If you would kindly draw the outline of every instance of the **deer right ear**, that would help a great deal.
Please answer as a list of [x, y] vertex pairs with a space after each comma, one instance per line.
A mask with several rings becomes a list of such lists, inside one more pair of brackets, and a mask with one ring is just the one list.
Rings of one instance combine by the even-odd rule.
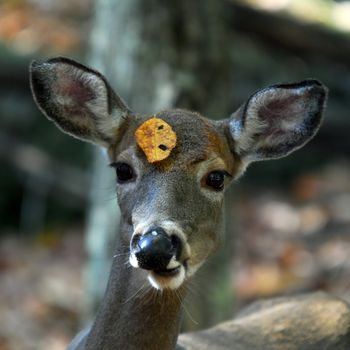
[[306, 80], [299, 83], [291, 84], [283, 84], [271, 86], [257, 92], [251, 96], [245, 105], [232, 115], [228, 122], [228, 127], [233, 150], [242, 160], [246, 165], [253, 161], [279, 158], [285, 156], [301, 147], [315, 135], [320, 125], [327, 94], [326, 87], [316, 80]]
[[68, 58], [58, 57], [42, 63], [32, 62], [30, 69], [31, 88], [35, 100], [42, 112], [60, 128], [71, 135], [83, 140], [107, 147], [114, 142], [119, 128], [126, 116], [132, 113], [122, 100], [112, 89], [103, 75]]

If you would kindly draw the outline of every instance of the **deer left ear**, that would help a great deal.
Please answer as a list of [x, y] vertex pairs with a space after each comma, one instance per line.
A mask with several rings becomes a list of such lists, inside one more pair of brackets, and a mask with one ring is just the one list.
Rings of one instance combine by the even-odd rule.
[[34, 98], [42, 112], [61, 129], [65, 132], [80, 139], [106, 147], [114, 143], [119, 130], [126, 117], [132, 113], [118, 95], [112, 89], [104, 76], [100, 73], [73, 60], [62, 57], [57, 57], [42, 63], [32, 62], [30, 69], [31, 86]]
[[253, 161], [264, 160], [278, 158], [285, 156], [302, 146], [314, 136], [320, 126], [327, 93], [326, 87], [316, 80], [308, 80], [294, 84], [283, 84], [271, 86], [257, 92], [250, 97], [246, 104], [241, 107], [237, 112], [232, 115], [228, 122], [229, 132], [233, 142], [234, 152], [239, 155], [246, 164]]

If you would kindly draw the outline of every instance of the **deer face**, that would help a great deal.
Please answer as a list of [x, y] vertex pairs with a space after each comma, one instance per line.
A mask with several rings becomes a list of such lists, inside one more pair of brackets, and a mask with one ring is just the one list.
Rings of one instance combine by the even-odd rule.
[[183, 110], [171, 110], [159, 113], [155, 116], [171, 126], [177, 137], [176, 145], [167, 158], [151, 164], [135, 140], [135, 131], [152, 116], [136, 116], [113, 91], [104, 77], [99, 73], [71, 60], [64, 58], [56, 58], [41, 64], [33, 63], [31, 67], [31, 80], [34, 97], [41, 110], [63, 130], [74, 136], [107, 148], [111, 165], [116, 171], [118, 200], [121, 210], [125, 229], [123, 238], [130, 246], [130, 262], [133, 267], [144, 270], [151, 284], [158, 289], [175, 289], [181, 286], [202, 264], [219, 245], [223, 232], [223, 204], [224, 192], [230, 182], [240, 176], [250, 162], [282, 157], [305, 144], [316, 132], [320, 124], [326, 93], [325, 87], [315, 80], [308, 80], [297, 84], [277, 85], [258, 91], [231, 117], [218, 122], [213, 122], [195, 113]]
[[222, 234], [222, 213], [224, 192], [225, 188], [241, 168], [239, 159], [235, 160], [224, 133], [224, 129], [195, 113], [182, 110], [173, 110], [157, 114], [157, 117], [171, 125], [177, 136], [177, 145], [168, 158], [160, 162], [149, 163], [145, 155], [135, 141], [135, 130], [151, 116], [130, 116], [126, 123], [130, 126], [122, 139], [115, 149], [110, 150], [112, 166], [116, 167], [118, 200], [123, 216], [130, 223], [132, 234], [130, 248], [130, 262], [135, 268], [140, 267], [149, 271], [149, 279], [155, 288], [175, 288], [182, 284], [185, 278], [193, 274], [196, 270], [218, 245]]

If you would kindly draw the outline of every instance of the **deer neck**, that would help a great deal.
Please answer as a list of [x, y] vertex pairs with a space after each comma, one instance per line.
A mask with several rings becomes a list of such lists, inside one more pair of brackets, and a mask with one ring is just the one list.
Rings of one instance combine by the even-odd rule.
[[129, 242], [121, 237], [129, 237], [128, 228], [123, 225], [114, 256], [112, 267], [105, 295], [86, 343], [86, 350], [135, 349], [169, 350], [175, 349], [180, 323], [182, 298], [185, 291], [159, 291], [151, 286], [145, 276], [145, 271], [133, 268], [127, 263], [129, 251]]

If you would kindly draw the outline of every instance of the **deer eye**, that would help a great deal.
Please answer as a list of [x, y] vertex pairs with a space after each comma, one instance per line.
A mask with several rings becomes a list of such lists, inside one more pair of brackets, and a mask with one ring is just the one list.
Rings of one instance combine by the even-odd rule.
[[133, 170], [129, 164], [121, 162], [115, 162], [117, 163], [112, 163], [111, 165], [116, 171], [117, 180], [119, 183], [123, 183], [132, 179], [133, 179], [134, 175]]
[[206, 176], [205, 181], [206, 186], [207, 186], [215, 190], [216, 191], [222, 191], [224, 188], [225, 175], [230, 175], [225, 171], [212, 171]]

